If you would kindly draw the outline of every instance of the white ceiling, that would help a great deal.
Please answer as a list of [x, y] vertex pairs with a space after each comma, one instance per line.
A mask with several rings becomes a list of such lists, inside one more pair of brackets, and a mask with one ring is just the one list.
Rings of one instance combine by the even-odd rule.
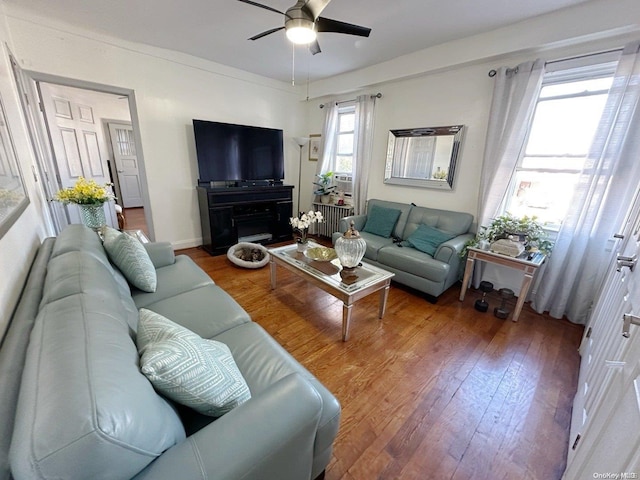
[[[290, 81], [292, 73], [292, 47], [282, 30], [254, 42], [246, 39], [260, 32], [283, 25], [283, 17], [275, 13], [234, 0], [107, 0], [4, 0], [8, 4], [50, 18], [122, 39], [178, 51], [282, 81]], [[320, 15], [324, 17], [373, 28], [370, 37], [364, 38], [332, 33], [321, 33], [317, 36], [323, 52], [312, 57], [305, 47], [296, 47], [295, 64], [295, 78], [316, 80], [375, 64], [449, 41], [488, 31], [556, 10], [589, 1], [583, 0], [333, 0]], [[256, 0], [283, 12], [296, 0]]]

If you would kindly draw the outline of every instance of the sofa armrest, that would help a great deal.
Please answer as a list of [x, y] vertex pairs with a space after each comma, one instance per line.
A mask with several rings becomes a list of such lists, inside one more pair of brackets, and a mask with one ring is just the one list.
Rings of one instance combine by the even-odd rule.
[[241, 478], [245, 480], [270, 478], [282, 480], [297, 480], [311, 477], [314, 441], [322, 407], [322, 400], [312, 385], [299, 374], [295, 373], [283, 378], [255, 397], [205, 427], [165, 452], [138, 475], [135, 479], [172, 480], [178, 479], [185, 480], [210, 478], [220, 480], [232, 480]]
[[353, 215], [340, 219], [339, 225], [339, 229], [340, 233], [344, 233], [350, 228], [350, 224], [353, 219], [355, 228], [359, 231], [363, 229], [366, 223], [367, 215]]
[[153, 264], [156, 269], [166, 266], [171, 265], [175, 263], [175, 254], [172, 245], [168, 242], [153, 242], [143, 244]]
[[355, 226], [356, 230], [361, 231], [364, 227], [366, 223], [367, 215], [355, 215], [341, 218], [338, 226], [338, 230], [332, 234], [332, 244], [335, 245], [337, 239], [345, 233], [350, 227], [351, 221], [353, 221]]
[[466, 242], [474, 238], [474, 234], [468, 233], [456, 237], [441, 244], [436, 251], [434, 257], [436, 259], [444, 262], [451, 265], [453, 260], [459, 260], [459, 255], [462, 251]]

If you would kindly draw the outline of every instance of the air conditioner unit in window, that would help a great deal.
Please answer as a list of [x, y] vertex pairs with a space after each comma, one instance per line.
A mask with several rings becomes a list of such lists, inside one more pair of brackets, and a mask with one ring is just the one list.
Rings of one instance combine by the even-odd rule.
[[343, 174], [336, 174], [334, 177], [335, 183], [338, 191], [343, 192], [349, 196], [352, 192], [352, 176]]

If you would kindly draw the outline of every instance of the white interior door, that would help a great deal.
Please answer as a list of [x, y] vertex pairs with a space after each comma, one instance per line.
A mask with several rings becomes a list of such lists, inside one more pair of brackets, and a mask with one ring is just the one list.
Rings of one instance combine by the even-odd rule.
[[[63, 188], [72, 187], [80, 176], [90, 180], [94, 180], [99, 184], [110, 183], [110, 179], [106, 160], [99, 147], [99, 138], [100, 130], [96, 123], [93, 106], [77, 103], [70, 97], [55, 92], [55, 86], [46, 83], [38, 82], [38, 87], [42, 101], [44, 113], [48, 127], [51, 143], [56, 160], [58, 180]], [[107, 202], [104, 207], [108, 225], [118, 227], [113, 202]], [[67, 209], [70, 223], [81, 223], [79, 212], [75, 205], [69, 205]]]
[[624, 229], [617, 256], [621, 263], [614, 260], [607, 274], [605, 282], [584, 337], [581, 349], [582, 356], [579, 383], [574, 405], [568, 461], [564, 478], [568, 480], [587, 478], [595, 478], [595, 474], [634, 472], [640, 479], [640, 380], [640, 327], [633, 324], [628, 328], [628, 337], [623, 336], [623, 315], [630, 315], [640, 320], [640, 267], [636, 266], [629, 259], [640, 257], [640, 200], [636, 199]]
[[143, 207], [142, 189], [141, 185], [134, 137], [133, 128], [130, 124], [110, 122], [108, 125], [114, 158], [121, 194], [121, 201], [124, 208]]

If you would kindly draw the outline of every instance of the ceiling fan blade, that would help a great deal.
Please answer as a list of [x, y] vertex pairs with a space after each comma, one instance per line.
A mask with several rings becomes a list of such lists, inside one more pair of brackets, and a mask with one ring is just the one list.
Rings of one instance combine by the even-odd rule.
[[309, 44], [309, 49], [312, 55], [317, 55], [315, 54], [321, 53], [321, 50], [317, 39]]
[[325, 8], [331, 0], [307, 0], [305, 7], [312, 14], [314, 19], [317, 19], [321, 13]]
[[283, 29], [286, 28], [284, 26], [280, 27], [279, 27], [268, 30], [249, 38], [249, 40], [257, 40], [268, 35]]
[[316, 27], [318, 32], [329, 32], [353, 35], [368, 37], [372, 29], [361, 26], [330, 19], [321, 17], [318, 17], [316, 21]]
[[238, 1], [261, 8], [283, 15], [285, 15], [285, 13], [271, 7], [249, 0], [238, 0]]

